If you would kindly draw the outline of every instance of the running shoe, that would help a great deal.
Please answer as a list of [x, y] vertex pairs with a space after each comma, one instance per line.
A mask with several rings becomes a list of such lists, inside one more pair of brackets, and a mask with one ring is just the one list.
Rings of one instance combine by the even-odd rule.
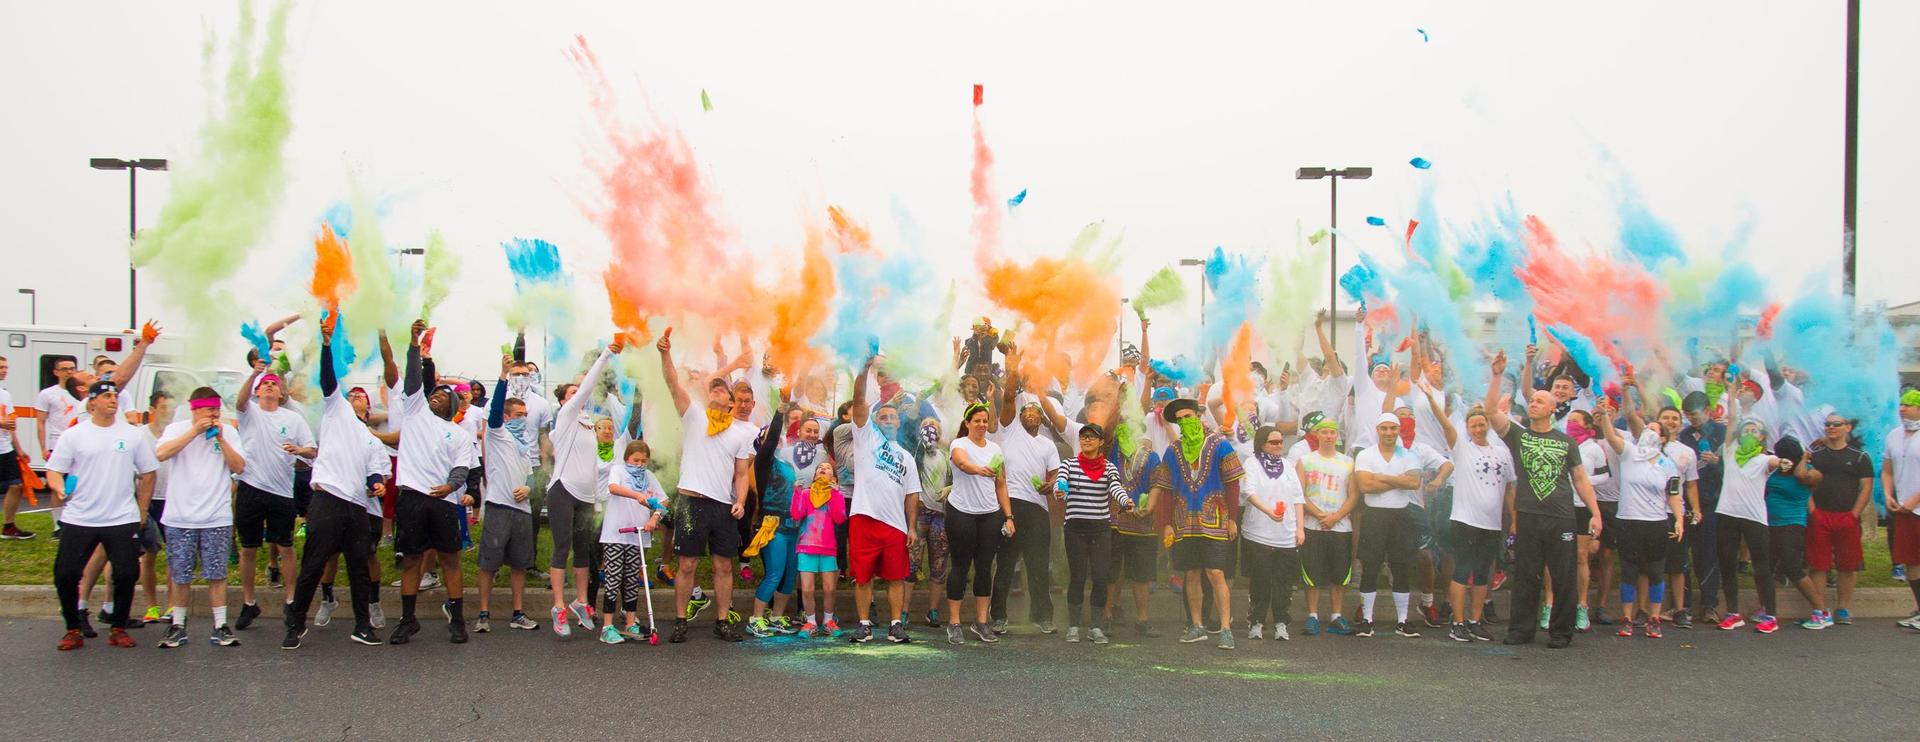
[[1142, 621], [1135, 624], [1134, 629], [1142, 638], [1158, 638], [1162, 636], [1161, 632], [1157, 631], [1154, 627], [1151, 622]]
[[156, 623], [162, 620], [163, 614], [159, 606], [149, 606], [145, 612], [143, 619], [144, 623]]
[[[1681, 611], [1674, 615], [1671, 622], [1675, 628], [1686, 630], [1691, 630], [1693, 627], [1693, 622], [1691, 617], [1686, 611]], [[1650, 626], [1655, 624], [1650, 623]]]
[[1230, 630], [1221, 630], [1218, 634], [1217, 648], [1223, 650], [1232, 650], [1236, 648], [1234, 637]]
[[185, 626], [181, 624], [172, 624], [157, 646], [161, 648], [178, 648], [190, 640]]
[[85, 638], [98, 638], [98, 633], [85, 611], [82, 611], [80, 618], [81, 625], [80, 630]]
[[1282, 622], [1278, 622], [1273, 625], [1272, 632], [1272, 639], [1279, 641], [1290, 641], [1290, 636], [1287, 623]]
[[317, 627], [324, 627], [330, 624], [332, 619], [332, 614], [339, 606], [338, 601], [324, 600], [319, 603], [313, 623]]
[[1630, 638], [1635, 635], [1636, 623], [1629, 621], [1622, 621], [1620, 627], [1615, 633], [1616, 637]]
[[353, 641], [368, 646], [379, 646], [384, 643], [378, 635], [370, 628], [359, 628], [350, 634], [349, 638]]
[[63, 529], [57, 522], [52, 530], [50, 538], [54, 541], [60, 541], [63, 536]]
[[214, 628], [209, 640], [210, 644], [217, 646], [235, 646], [240, 643], [233, 631], [229, 626], [224, 625]]
[[1081, 640], [1081, 630], [1079, 626], [1070, 626], [1066, 632], [1065, 639], [1068, 643], [1079, 643]]
[[490, 616], [488, 611], [481, 611], [477, 615], [473, 623], [472, 629], [473, 633], [490, 633]]
[[1490, 633], [1486, 630], [1482, 622], [1468, 622], [1468, 628], [1469, 632], [1474, 639], [1478, 641], [1492, 642], [1493, 638]]
[[1169, 585], [1171, 590], [1177, 594], [1184, 594], [1184, 577], [1176, 574], [1169, 577]]
[[958, 624], [947, 624], [945, 627], [945, 633], [947, 642], [952, 645], [965, 645], [965, 633], [963, 628]]
[[1507, 581], [1508, 577], [1506, 573], [1502, 570], [1496, 570], [1493, 575], [1488, 586], [1490, 591], [1500, 591]]
[[1326, 633], [1333, 635], [1339, 635], [1344, 636], [1352, 634], [1352, 629], [1350, 625], [1343, 616], [1335, 616], [1329, 624]]
[[1247, 631], [1246, 638], [1250, 640], [1260, 640], [1265, 638], [1262, 624], [1255, 622], [1251, 622]]
[[571, 625], [567, 619], [566, 609], [559, 607], [554, 607], [550, 609], [550, 616], [554, 633], [558, 636], [564, 638], [569, 637], [571, 633]]
[[926, 615], [926, 622], [928, 626], [937, 628], [943, 625], [941, 615], [939, 609], [930, 609]]
[[618, 630], [619, 635], [629, 641], [638, 642], [645, 642], [649, 637], [647, 630], [641, 627], [637, 623], [626, 626]]
[[1400, 636], [1408, 638], [1419, 638], [1420, 634], [1411, 622], [1403, 622], [1396, 623], [1395, 633]]
[[463, 644], [467, 642], [469, 637], [464, 622], [450, 620], [448, 626], [450, 644]]
[[[130, 629], [143, 627], [145, 622], [142, 618], [129, 615], [127, 619], [127, 625], [124, 627]], [[100, 623], [109, 625], [113, 624], [109, 611], [103, 607], [98, 612], [98, 618]]]
[[1754, 625], [1756, 632], [1764, 634], [1771, 634], [1776, 632], [1779, 628], [1777, 618], [1771, 615], [1765, 614], [1755, 614], [1755, 621]]
[[766, 638], [772, 636], [774, 633], [770, 624], [763, 616], [756, 616], [749, 619], [746, 624], [747, 628], [747, 632], [757, 638]]
[[1043, 620], [1037, 623], [1037, 627], [1041, 634], [1051, 635], [1057, 632], [1055, 625], [1051, 620]]
[[715, 622], [713, 633], [716, 639], [731, 643], [743, 641], [742, 631], [739, 623], [724, 620]]
[[992, 621], [991, 626], [993, 632], [997, 635], [1003, 635], [1007, 633], [1009, 629], [1008, 621], [1004, 619], [997, 619]]
[[1369, 638], [1374, 636], [1374, 629], [1373, 622], [1363, 619], [1358, 621], [1354, 622], [1353, 627], [1352, 636], [1363, 638]]
[[804, 637], [811, 638], [821, 635], [819, 626], [815, 619], [809, 617], [800, 628], [799, 634]]
[[69, 629], [57, 645], [57, 650], [62, 651], [70, 651], [84, 647], [85, 638], [81, 631], [77, 629]]
[[698, 614], [711, 605], [711, 599], [701, 595], [697, 595], [694, 597], [690, 598], [685, 607], [684, 612], [685, 617], [690, 620], [698, 616]]
[[32, 540], [35, 536], [34, 532], [25, 531], [20, 529], [14, 524], [6, 524], [3, 529], [0, 529], [0, 540]]
[[688, 623], [685, 618], [676, 619], [669, 635], [669, 643], [682, 643], [686, 640], [686, 636], [688, 632]]
[[851, 643], [868, 643], [872, 641], [872, 624], [865, 622], [861, 622], [855, 626], [850, 639]]
[[1421, 611], [1425, 625], [1429, 628], [1439, 628], [1448, 626], [1447, 622], [1443, 620], [1437, 606], [1433, 604], [1429, 604], [1422, 607]]
[[1320, 634], [1321, 630], [1321, 624], [1318, 616], [1310, 615], [1305, 624], [1304, 633], [1308, 636], [1316, 636]]
[[1849, 610], [1845, 608], [1841, 608], [1832, 613], [1830, 617], [1832, 624], [1845, 625], [1852, 625], [1853, 621]]
[[1822, 611], [1813, 611], [1808, 619], [1800, 623], [1801, 628], [1808, 630], [1823, 630], [1833, 625], [1833, 620]]
[[1591, 623], [1596, 626], [1610, 626], [1615, 625], [1615, 621], [1605, 612], [1604, 608], [1596, 607], [1590, 611], [1591, 619]]
[[616, 644], [623, 643], [625, 640], [616, 628], [609, 624], [601, 630], [599, 641], [605, 644]]
[[595, 613], [591, 606], [577, 600], [569, 604], [568, 609], [572, 617], [582, 630], [593, 631], [594, 625]]
[[383, 609], [378, 602], [373, 602], [368, 605], [369, 615], [369, 623], [372, 629], [385, 629], [386, 623]]
[[751, 566], [743, 563], [740, 567], [740, 579], [742, 583], [754, 583], [753, 577], [754, 573]]
[[729, 608], [726, 613], [725, 620], [730, 623], [739, 624], [743, 623], [743, 619], [740, 613], [733, 609]]
[[1576, 607], [1575, 628], [1575, 632], [1586, 633], [1591, 631], [1592, 625], [1590, 618], [1588, 606], [1581, 605]]
[[907, 643], [911, 641], [906, 622], [902, 621], [893, 623], [889, 627], [887, 633], [887, 638], [889, 642], [899, 644]]
[[1905, 564], [1897, 564], [1892, 567], [1891, 575], [1894, 580], [1899, 581], [1907, 581], [1907, 570]]
[[1647, 621], [1644, 628], [1643, 634], [1646, 638], [1655, 639], [1659, 639], [1663, 637], [1661, 626], [1662, 621], [1658, 616], [1654, 616]]
[[508, 623], [509, 628], [524, 630], [533, 630], [538, 628], [538, 624], [521, 612], [516, 612]]
[[280, 648], [284, 650], [292, 650], [300, 648], [302, 641], [307, 630], [304, 628], [297, 629], [289, 627], [281, 644]]
[[241, 631], [247, 630], [261, 614], [260, 608], [255, 604], [244, 604], [238, 614], [237, 619], [233, 625], [234, 629]]
[[822, 626], [821, 630], [823, 636], [838, 638], [844, 634], [842, 627], [838, 624], [836, 619], [828, 618]]
[[1000, 640], [997, 635], [993, 632], [988, 624], [976, 622], [969, 626], [969, 630], [979, 641], [990, 644], [999, 642]]
[[396, 645], [408, 643], [411, 637], [420, 630], [420, 625], [417, 620], [403, 618], [396, 626], [389, 638], [387, 643]]
[[441, 587], [443, 584], [441, 577], [437, 572], [427, 572], [422, 576], [418, 590], [431, 590]]
[[653, 581], [654, 584], [666, 587], [674, 587], [674, 578], [665, 565], [656, 568], [656, 570]]
[[1545, 630], [1549, 629], [1552, 610], [1551, 604], [1542, 604], [1539, 608], [1538, 615], [1537, 628], [1541, 630]]
[[1497, 625], [1503, 622], [1493, 601], [1490, 599], [1483, 604], [1483, 618], [1481, 623], [1492, 625]]
[[1725, 631], [1735, 630], [1748, 625], [1740, 613], [1728, 612], [1716, 627], [1720, 630]]
[[1088, 639], [1092, 644], [1099, 645], [1104, 645], [1109, 643], [1109, 639], [1103, 630], [1103, 628], [1091, 628], [1088, 632]]
[[1564, 649], [1570, 646], [1572, 640], [1570, 635], [1565, 636], [1551, 636], [1547, 644], [1547, 649]]
[[1904, 628], [1920, 630], [1920, 612], [1916, 612], [1915, 614], [1911, 615], [1900, 621], [1896, 622], [1896, 625]]
[[770, 627], [776, 634], [785, 635], [792, 635], [797, 632], [790, 618], [786, 616], [779, 616], [768, 622]]
[[1209, 634], [1202, 626], [1190, 624], [1179, 639], [1180, 643], [1194, 643], [1202, 641], [1208, 638]]
[[285, 587], [279, 567], [275, 564], [270, 564], [268, 576], [268, 587], [271, 589], [281, 589]]
[[1455, 642], [1466, 643], [1472, 642], [1473, 640], [1464, 623], [1453, 623], [1449, 632], [1448, 637]]

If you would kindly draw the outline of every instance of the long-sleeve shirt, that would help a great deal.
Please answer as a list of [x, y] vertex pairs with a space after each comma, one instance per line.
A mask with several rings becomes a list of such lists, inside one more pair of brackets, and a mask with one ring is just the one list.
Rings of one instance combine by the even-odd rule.
[[576, 501], [591, 503], [595, 500], [599, 477], [598, 441], [595, 437], [592, 422], [584, 413], [586, 402], [592, 395], [590, 390], [596, 389], [611, 355], [609, 351], [603, 349], [582, 380], [580, 388], [560, 409], [555, 417], [552, 438], [554, 450], [554, 476]]
[[810, 484], [795, 486], [791, 498], [791, 517], [799, 522], [800, 536], [797, 546], [797, 553], [825, 556], [836, 556], [838, 544], [835, 526], [847, 521], [846, 501], [838, 487], [834, 487], [827, 503], [822, 507], [817, 508], [812, 504]]

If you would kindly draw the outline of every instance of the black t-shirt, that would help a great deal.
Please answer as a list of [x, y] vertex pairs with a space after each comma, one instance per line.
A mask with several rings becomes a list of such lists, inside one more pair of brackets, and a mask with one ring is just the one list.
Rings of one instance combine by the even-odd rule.
[[1839, 513], [1850, 512], [1856, 504], [1861, 479], [1871, 479], [1874, 475], [1871, 459], [1859, 449], [1850, 447], [1835, 450], [1818, 443], [1811, 454], [1811, 466], [1822, 475], [1822, 482], [1812, 490], [1814, 506], [1821, 511]]
[[1578, 447], [1568, 435], [1555, 429], [1543, 434], [1534, 431], [1516, 420], [1502, 437], [1514, 460], [1517, 474], [1516, 512], [1570, 519], [1575, 515], [1575, 494], [1572, 482], [1573, 472], [1582, 465]]

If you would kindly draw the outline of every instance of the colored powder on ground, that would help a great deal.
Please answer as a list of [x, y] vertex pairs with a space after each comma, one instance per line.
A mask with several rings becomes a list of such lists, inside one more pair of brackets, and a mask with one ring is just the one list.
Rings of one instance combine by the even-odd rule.
[[[238, 275], [253, 247], [262, 243], [286, 184], [284, 145], [292, 129], [290, 97], [284, 75], [290, 2], [276, 2], [268, 14], [258, 52], [254, 51], [256, 17], [251, 2], [242, 2], [239, 32], [233, 37], [223, 92], [212, 96], [220, 100], [220, 110], [199, 129], [196, 156], [175, 160], [170, 178], [170, 194], [155, 223], [139, 234], [130, 251], [133, 264], [165, 288], [165, 297], [185, 315], [184, 336], [210, 339], [225, 336], [235, 301], [225, 283]], [[185, 345], [196, 360], [210, 360], [219, 347], [215, 342], [190, 342]], [[211, 65], [213, 45], [208, 43], [206, 64]]]
[[431, 320], [431, 312], [450, 295], [452, 281], [458, 276], [462, 262], [459, 256], [448, 247], [441, 232], [436, 229], [429, 232], [425, 245], [422, 291], [422, 318]]
[[337, 311], [343, 298], [352, 292], [356, 283], [351, 255], [346, 244], [342, 241], [331, 226], [323, 224], [315, 243], [315, 257], [310, 285], [310, 292], [323, 308]]

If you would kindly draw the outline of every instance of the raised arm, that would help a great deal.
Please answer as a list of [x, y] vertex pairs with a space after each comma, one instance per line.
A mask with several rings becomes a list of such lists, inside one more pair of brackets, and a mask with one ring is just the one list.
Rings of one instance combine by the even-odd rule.
[[622, 346], [616, 341], [603, 349], [589, 369], [578, 390], [561, 408], [555, 415], [555, 429], [564, 429], [576, 420], [596, 389], [605, 370], [610, 357], [620, 352]]
[[489, 398], [487, 425], [489, 429], [498, 429], [504, 427], [504, 405], [507, 394], [507, 383], [508, 370], [514, 362], [513, 356], [509, 355], [503, 357], [500, 375], [496, 382], [493, 393]]
[[110, 377], [123, 386], [134, 377], [150, 347], [160, 334], [159, 328], [153, 321], [148, 321], [137, 334], [134, 340], [134, 347]]
[[656, 345], [661, 357], [661, 365], [665, 383], [672, 399], [677, 415], [684, 416], [687, 412], [690, 405], [690, 400], [682, 385], [671, 354], [672, 345], [670, 338], [672, 328], [667, 328]]
[[384, 329], [380, 329], [378, 335], [378, 342], [383, 365], [383, 388], [391, 388], [400, 380], [400, 372], [392, 346]]
[[338, 381], [335, 371], [331, 346], [331, 338], [335, 325], [330, 315], [328, 319], [323, 319], [321, 324], [320, 367], [320, 384], [323, 397], [331, 397], [338, 391]]
[[1508, 407], [1501, 393], [1502, 379], [1507, 363], [1506, 351], [1502, 350], [1497, 352], [1491, 364], [1489, 386], [1484, 403], [1484, 409], [1489, 421], [1489, 426], [1496, 435], [1504, 436], [1510, 427]]
[[853, 424], [857, 427], [866, 427], [870, 416], [866, 395], [866, 386], [872, 367], [876, 360], [876, 356], [871, 351], [854, 380], [850, 412]]
[[[1596, 405], [1594, 411], [1595, 421], [1608, 445], [1613, 449], [1616, 455], [1624, 455], [1626, 451], [1626, 442], [1613, 422], [1609, 406], [1603, 402]], [[1637, 442], [1639, 434], [1636, 430], [1634, 436]], [[1644, 425], [1639, 425], [1638, 428], [1644, 429]]]
[[424, 320], [415, 320], [411, 327], [409, 344], [406, 357], [405, 380], [403, 388], [403, 394], [409, 396], [419, 393], [422, 387], [420, 338], [425, 329], [426, 324]]
[[1323, 359], [1323, 376], [1328, 378], [1347, 375], [1347, 369], [1344, 363], [1340, 358], [1326, 332], [1325, 324], [1327, 316], [1324, 310], [1316, 313], [1314, 324], [1314, 328]]
[[254, 359], [252, 371], [237, 393], [235, 403], [237, 413], [244, 413], [248, 411], [251, 405], [253, 392], [256, 384], [267, 366], [264, 359]]
[[1423, 381], [1417, 382], [1427, 400], [1431, 412], [1442, 427], [1449, 449], [1457, 445], [1457, 430], [1441, 406], [1428, 391]]

